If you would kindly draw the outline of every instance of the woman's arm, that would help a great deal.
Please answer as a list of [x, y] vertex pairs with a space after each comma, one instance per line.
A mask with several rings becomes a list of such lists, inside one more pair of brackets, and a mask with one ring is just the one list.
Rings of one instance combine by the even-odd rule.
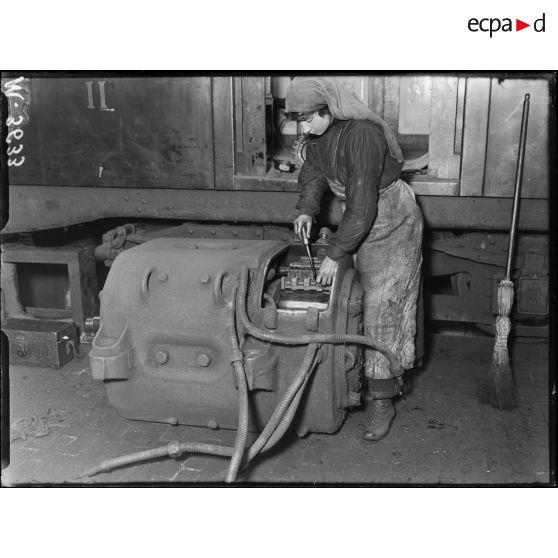
[[345, 186], [346, 209], [335, 235], [331, 238], [328, 250], [328, 257], [336, 262], [348, 253], [353, 253], [372, 227], [377, 211], [378, 190], [384, 167], [384, 161], [387, 151], [387, 144], [382, 132], [371, 126], [365, 125], [360, 125], [348, 131], [348, 135], [344, 149], [344, 157], [347, 173], [347, 178]]
[[298, 215], [307, 215], [314, 217], [320, 212], [320, 203], [322, 195], [327, 188], [327, 181], [322, 171], [318, 168], [312, 165], [309, 161], [305, 161], [299, 174], [298, 181], [301, 190], [299, 200], [296, 206], [298, 210]]

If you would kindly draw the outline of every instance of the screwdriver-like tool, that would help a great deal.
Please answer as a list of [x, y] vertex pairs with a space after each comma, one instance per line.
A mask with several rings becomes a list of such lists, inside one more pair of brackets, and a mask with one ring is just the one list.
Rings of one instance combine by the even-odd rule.
[[309, 240], [306, 231], [306, 230], [303, 226], [302, 229], [302, 236], [303, 242], [305, 246], [307, 254], [309, 258], [312, 271], [315, 280], [317, 280], [317, 274], [312, 255]]

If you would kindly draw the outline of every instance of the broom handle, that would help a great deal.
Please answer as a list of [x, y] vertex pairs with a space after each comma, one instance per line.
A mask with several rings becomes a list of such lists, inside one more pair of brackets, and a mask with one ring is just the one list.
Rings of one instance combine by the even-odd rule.
[[515, 240], [517, 231], [517, 225], [519, 213], [519, 206], [525, 156], [526, 138], [528, 119], [530, 100], [530, 94], [526, 93], [524, 98], [521, 124], [520, 139], [515, 178], [515, 184], [513, 206], [507, 257], [506, 274], [505, 280], [509, 281], [511, 277], [512, 264], [514, 255]]

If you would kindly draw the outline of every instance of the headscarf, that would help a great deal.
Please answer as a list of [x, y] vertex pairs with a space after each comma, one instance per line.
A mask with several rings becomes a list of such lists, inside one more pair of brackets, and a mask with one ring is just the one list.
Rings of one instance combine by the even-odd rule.
[[368, 120], [382, 126], [391, 155], [399, 162], [403, 162], [404, 158], [394, 132], [386, 122], [367, 107], [360, 101], [344, 86], [332, 77], [295, 77], [290, 84], [286, 96], [286, 112], [312, 112], [318, 110], [321, 106], [327, 105], [332, 116], [339, 120]]

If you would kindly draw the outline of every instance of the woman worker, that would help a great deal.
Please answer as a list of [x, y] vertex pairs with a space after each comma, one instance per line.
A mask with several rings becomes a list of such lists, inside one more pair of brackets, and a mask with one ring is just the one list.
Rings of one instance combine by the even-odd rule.
[[[333, 78], [321, 77], [297, 77], [291, 83], [286, 96], [286, 110], [290, 118], [300, 122], [304, 133], [310, 135], [306, 150], [306, 159], [299, 174], [300, 196], [297, 208], [299, 213], [293, 223], [295, 232], [301, 239], [303, 228], [309, 237], [313, 220], [319, 212], [321, 195], [329, 187], [341, 202], [344, 212], [336, 233], [330, 240], [327, 254], [320, 267], [317, 278], [319, 284], [331, 284], [339, 260], [348, 254], [356, 254], [356, 265], [365, 291], [364, 310], [364, 334], [388, 346], [400, 360], [405, 370], [413, 367], [415, 359], [416, 311], [420, 284], [422, 258], [421, 247], [423, 221], [411, 187], [399, 178], [404, 159], [394, 133], [384, 120], [376, 115]], [[395, 413], [392, 399], [401, 393], [399, 383], [389, 372], [387, 359], [377, 351], [366, 349], [365, 354], [365, 375], [367, 379], [367, 429], [362, 436], [367, 440], [378, 440], [387, 435]]]

